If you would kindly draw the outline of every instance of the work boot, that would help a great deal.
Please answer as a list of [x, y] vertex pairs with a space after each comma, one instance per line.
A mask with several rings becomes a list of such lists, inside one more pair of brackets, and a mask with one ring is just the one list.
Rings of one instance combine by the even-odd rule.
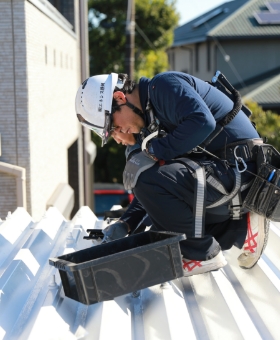
[[257, 263], [263, 252], [266, 246], [268, 238], [269, 228], [269, 220], [262, 216], [256, 213], [252, 212], [247, 212], [247, 233], [246, 238], [244, 244], [242, 248], [242, 254], [238, 258], [239, 266], [244, 269], [249, 269], [253, 267]]
[[183, 264], [184, 274], [185, 277], [204, 273], [211, 271], [217, 270], [220, 268], [224, 267], [227, 263], [227, 262], [221, 250], [215, 257], [209, 260], [201, 261], [194, 260], [182, 259]]

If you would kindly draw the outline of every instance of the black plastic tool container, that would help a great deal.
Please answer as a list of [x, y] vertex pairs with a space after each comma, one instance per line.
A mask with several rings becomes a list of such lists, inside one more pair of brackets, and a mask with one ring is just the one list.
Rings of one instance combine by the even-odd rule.
[[148, 231], [110, 242], [58, 257], [49, 259], [49, 264], [59, 269], [63, 287], [66, 296], [87, 305], [113, 299], [118, 296], [132, 292], [174, 279], [183, 276], [181, 254], [179, 246], [179, 242], [186, 238], [184, 234], [180, 234], [165, 232], [158, 232]]

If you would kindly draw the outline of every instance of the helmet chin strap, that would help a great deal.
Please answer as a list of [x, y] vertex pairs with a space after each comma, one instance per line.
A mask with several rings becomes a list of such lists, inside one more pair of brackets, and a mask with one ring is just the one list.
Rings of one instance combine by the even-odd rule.
[[142, 110], [141, 110], [128, 101], [126, 97], [126, 103], [122, 105], [125, 105], [129, 107], [133, 112], [139, 115], [143, 118], [143, 114]]
[[143, 114], [142, 110], [141, 110], [127, 100], [127, 97], [126, 99], [126, 103], [114, 106], [113, 108], [112, 106], [113, 113], [119, 108], [124, 105], [129, 107], [133, 112], [137, 114], [143, 118]]

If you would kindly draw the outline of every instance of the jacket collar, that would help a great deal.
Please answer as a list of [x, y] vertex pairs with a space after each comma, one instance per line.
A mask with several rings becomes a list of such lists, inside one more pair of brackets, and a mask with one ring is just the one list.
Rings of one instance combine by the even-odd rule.
[[144, 114], [145, 125], [148, 126], [150, 122], [149, 121], [149, 115], [147, 115], [146, 109], [148, 101], [148, 88], [150, 81], [150, 79], [145, 77], [141, 77], [139, 83], [139, 94], [141, 107]]

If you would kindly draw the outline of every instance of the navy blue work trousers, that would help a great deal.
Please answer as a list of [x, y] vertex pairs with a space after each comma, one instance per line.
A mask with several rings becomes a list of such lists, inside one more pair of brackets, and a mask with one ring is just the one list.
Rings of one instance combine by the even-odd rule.
[[[193, 238], [193, 215], [195, 179], [191, 171], [177, 160], [167, 161], [162, 167], [157, 163], [152, 167], [141, 174], [134, 189], [134, 194], [143, 206], [151, 219], [153, 223], [153, 230], [162, 231], [168, 231], [186, 234], [187, 239], [180, 242], [181, 252], [184, 258], [196, 260], [208, 260], [216, 256], [221, 249], [225, 250], [229, 249], [234, 245], [240, 248], [242, 247], [246, 236], [247, 228], [247, 224], [245, 214], [241, 220], [231, 220], [229, 214], [228, 203], [216, 208], [206, 209], [204, 238]], [[206, 161], [204, 166], [207, 176], [210, 172], [220, 179], [227, 191], [231, 191], [234, 184], [233, 170], [218, 161]], [[223, 195], [214, 188], [207, 184], [206, 187], [206, 205], [215, 201]]]

